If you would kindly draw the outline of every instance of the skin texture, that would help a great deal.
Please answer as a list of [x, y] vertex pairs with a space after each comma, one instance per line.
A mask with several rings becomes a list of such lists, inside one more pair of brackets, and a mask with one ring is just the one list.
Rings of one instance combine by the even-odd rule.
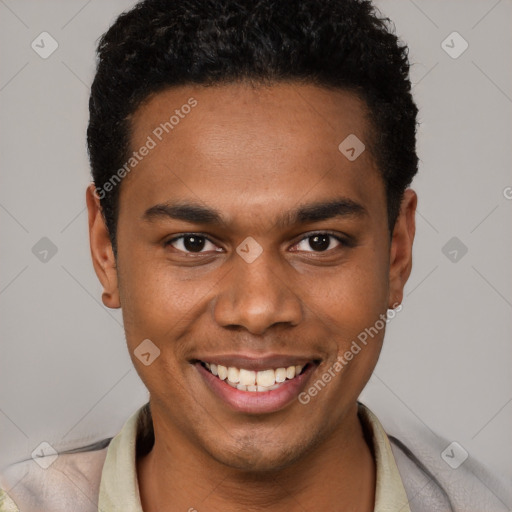
[[[104, 289], [103, 302], [109, 309], [122, 307], [127, 343], [135, 367], [150, 393], [156, 444], [148, 455], [137, 461], [141, 498], [145, 512], [182, 510], [235, 511], [344, 510], [373, 511], [376, 468], [358, 418], [356, 401], [377, 363], [384, 335], [383, 329], [306, 406], [296, 400], [280, 410], [265, 414], [249, 414], [233, 411], [210, 390], [191, 361], [225, 354], [288, 355], [320, 360], [308, 382], [315, 382], [348, 350], [352, 341], [391, 307], [402, 301], [403, 288], [411, 270], [417, 195], [408, 188], [391, 238], [388, 226], [384, 184], [368, 148], [354, 161], [349, 161], [337, 147], [352, 132], [365, 142], [369, 127], [363, 103], [352, 93], [293, 83], [280, 83], [269, 87], [234, 84], [211, 87], [185, 86], [157, 93], [138, 109], [132, 120], [132, 149], [142, 146], [154, 129], [192, 96], [198, 103], [121, 182], [118, 229], [118, 257], [116, 262], [92, 184], [87, 191], [92, 261]], [[280, 227], [275, 219], [298, 206], [344, 197], [364, 206], [364, 214]], [[224, 223], [207, 225], [166, 218], [142, 219], [144, 212], [153, 205], [178, 200], [193, 201], [222, 212]], [[165, 242], [190, 231], [209, 237], [200, 253], [187, 253], [182, 239], [164, 247]], [[147, 337], [160, 348], [160, 356], [147, 367], [132, 352]], [[264, 250], [256, 260], [248, 264], [235, 250], [250, 235]], [[321, 251], [306, 238], [319, 231], [351, 239], [348, 245], [331, 237], [328, 250]]]

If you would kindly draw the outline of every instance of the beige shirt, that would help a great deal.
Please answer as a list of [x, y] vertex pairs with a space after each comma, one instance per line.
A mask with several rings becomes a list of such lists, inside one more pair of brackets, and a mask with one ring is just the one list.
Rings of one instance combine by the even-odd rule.
[[[104, 511], [115, 512], [142, 512], [139, 493], [135, 462], [135, 448], [136, 428], [138, 415], [134, 414], [127, 422], [120, 433], [113, 439], [108, 451], [102, 475], [99, 499], [99, 508]], [[367, 407], [360, 405], [360, 417], [371, 436], [376, 460], [376, 495], [375, 512], [410, 512], [408, 501], [402, 481], [395, 462], [387, 436], [376, 416]]]
[[[121, 430], [112, 440], [108, 448], [101, 475], [98, 508], [101, 512], [143, 512], [141, 505], [136, 468], [136, 453], [135, 449], [137, 434], [138, 421], [140, 413], [140, 408], [128, 419]], [[381, 424], [375, 415], [363, 404], [359, 404], [359, 416], [372, 443], [376, 464], [376, 479], [375, 512], [410, 512], [407, 496], [386, 434]], [[14, 503], [6, 494], [0, 491], [0, 512], [20, 512]]]

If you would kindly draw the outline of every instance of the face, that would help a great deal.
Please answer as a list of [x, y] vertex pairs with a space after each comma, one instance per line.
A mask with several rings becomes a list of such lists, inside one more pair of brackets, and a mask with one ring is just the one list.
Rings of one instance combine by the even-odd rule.
[[[386, 310], [401, 301], [403, 287], [410, 271], [416, 195], [408, 190], [392, 238], [389, 232], [384, 184], [368, 147], [354, 161], [337, 148], [352, 133], [365, 144], [369, 127], [363, 103], [351, 93], [324, 89], [317, 86], [281, 83], [268, 88], [237, 84], [211, 87], [178, 87], [152, 96], [133, 116], [131, 146], [141, 157], [122, 181], [119, 200], [117, 263], [114, 257], [92, 185], [88, 190], [91, 248], [95, 268], [105, 290], [103, 300], [108, 307], [122, 307], [127, 343], [133, 363], [150, 393], [155, 430], [180, 438], [191, 450], [235, 468], [267, 469], [287, 466], [344, 429], [349, 416], [355, 416], [356, 400], [372, 373], [382, 347]], [[145, 348], [142, 362], [136, 355], [140, 343], [149, 339]], [[373, 326], [372, 335], [363, 345], [360, 335]]]

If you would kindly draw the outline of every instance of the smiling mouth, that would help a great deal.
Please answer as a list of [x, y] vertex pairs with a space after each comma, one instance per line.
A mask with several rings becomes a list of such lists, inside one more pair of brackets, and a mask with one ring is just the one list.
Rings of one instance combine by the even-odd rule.
[[293, 380], [300, 375], [304, 373], [311, 364], [299, 365], [261, 370], [257, 371], [233, 367], [227, 367], [222, 365], [201, 361], [200, 364], [213, 375], [220, 380], [241, 391], [256, 392], [254, 393], [272, 391], [278, 389], [285, 383]]

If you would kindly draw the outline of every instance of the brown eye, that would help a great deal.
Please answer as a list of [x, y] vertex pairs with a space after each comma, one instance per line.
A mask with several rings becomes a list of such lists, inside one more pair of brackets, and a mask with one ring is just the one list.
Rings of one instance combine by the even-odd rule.
[[315, 235], [313, 236], [308, 238], [310, 247], [316, 251], [324, 251], [328, 249], [330, 244], [330, 238], [332, 238], [328, 235]]
[[202, 250], [204, 249], [217, 251], [219, 250], [209, 239], [202, 235], [194, 234], [186, 234], [174, 238], [166, 242], [165, 245], [166, 246], [172, 245], [176, 250], [186, 253], [195, 253], [208, 252]]
[[[315, 233], [303, 238], [296, 246], [298, 251], [313, 252], [325, 252], [332, 249], [345, 245], [343, 239], [334, 235], [327, 233]], [[336, 247], [336, 240], [338, 244]], [[313, 251], [307, 250], [312, 249]]]
[[201, 252], [205, 245], [206, 240], [204, 237], [200, 237], [192, 235], [190, 235], [183, 238], [183, 244], [186, 250], [192, 252]]

